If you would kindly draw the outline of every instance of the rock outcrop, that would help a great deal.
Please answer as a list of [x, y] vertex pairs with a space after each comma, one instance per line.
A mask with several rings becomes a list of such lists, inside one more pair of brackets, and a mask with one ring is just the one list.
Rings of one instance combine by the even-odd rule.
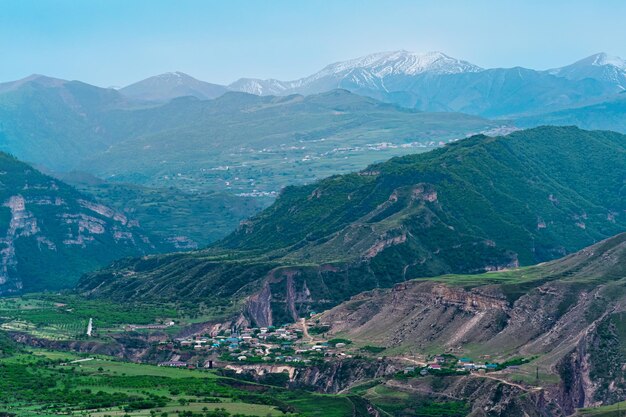
[[94, 202], [71, 187], [56, 179], [47, 176], [6, 154], [0, 154], [0, 295], [29, 291], [56, 289], [72, 286], [84, 272], [100, 267], [119, 257], [144, 254], [156, 251], [159, 242], [154, 242], [136, 223], [129, 221], [127, 217], [110, 208]]

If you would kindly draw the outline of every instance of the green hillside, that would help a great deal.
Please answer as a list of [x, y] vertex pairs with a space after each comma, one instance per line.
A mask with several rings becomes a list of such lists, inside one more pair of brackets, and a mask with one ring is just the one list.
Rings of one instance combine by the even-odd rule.
[[278, 320], [292, 320], [310, 310], [320, 311], [364, 290], [388, 286], [412, 278], [453, 273], [473, 273], [532, 264], [560, 257], [626, 229], [624, 177], [626, 170], [626, 136], [609, 132], [590, 132], [572, 128], [543, 127], [514, 133], [505, 137], [476, 136], [427, 153], [396, 158], [354, 174], [332, 177], [311, 185], [286, 188], [274, 204], [209, 250], [185, 254], [159, 256], [119, 262], [109, 268], [83, 278], [78, 289], [93, 296], [141, 299], [209, 298], [222, 299], [253, 295], [242, 307], [253, 321], [265, 324]]
[[110, 135], [100, 123], [100, 116], [115, 108], [124, 108], [128, 106], [127, 100], [114, 90], [100, 88], [76, 81], [67, 81], [35, 75], [17, 82], [0, 85], [0, 150], [12, 154], [25, 161], [44, 165], [51, 169], [60, 170], [68, 170], [87, 154], [104, 151], [111, 143]]
[[154, 188], [137, 185], [100, 182], [96, 184], [77, 184], [79, 189], [93, 196], [99, 201], [137, 220], [143, 229], [162, 240], [168, 242], [181, 249], [192, 249], [203, 247], [224, 237], [237, 228], [240, 222], [252, 216], [270, 204], [273, 199], [269, 197], [252, 197], [236, 196], [222, 192], [186, 192], [173, 187], [167, 188]]
[[[304, 187], [291, 187], [285, 190], [276, 204], [253, 219], [248, 225], [226, 239], [220, 246], [241, 249], [278, 248], [297, 244], [313, 251], [297, 250], [303, 256], [319, 254], [312, 248], [329, 243], [315, 241], [359, 224], [378, 225], [385, 231], [412, 224], [411, 217], [426, 216], [433, 222], [429, 227], [443, 226], [469, 237], [493, 240], [495, 247], [511, 248], [521, 243], [515, 251], [521, 264], [532, 264], [578, 248], [619, 230], [620, 213], [624, 205], [623, 174], [625, 159], [626, 136], [608, 132], [587, 132], [574, 128], [557, 128], [545, 127], [514, 133], [506, 137], [492, 138], [477, 136], [428, 153], [393, 159], [358, 173], [335, 177]], [[425, 239], [432, 231], [415, 229], [414, 237], [440, 245], [439, 240]]]
[[516, 120], [516, 125], [521, 126], [535, 126], [540, 124], [561, 125], [575, 125], [584, 129], [603, 129], [612, 130], [617, 132], [626, 133], [626, 119], [623, 117], [626, 112], [626, 93], [623, 92], [606, 101], [600, 100], [600, 102], [589, 105], [521, 118]]
[[30, 166], [4, 153], [0, 153], [0, 294], [15, 292], [62, 288], [72, 286], [82, 274], [107, 264], [116, 259], [128, 256], [137, 256], [159, 250], [173, 249], [173, 245], [165, 244], [159, 239], [144, 232], [133, 220], [109, 207], [99, 204], [61, 181], [45, 175]]

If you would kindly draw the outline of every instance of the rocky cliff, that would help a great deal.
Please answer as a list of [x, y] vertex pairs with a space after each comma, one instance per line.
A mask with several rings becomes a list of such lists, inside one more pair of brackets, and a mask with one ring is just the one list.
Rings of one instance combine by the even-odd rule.
[[100, 267], [119, 257], [140, 255], [155, 251], [160, 242], [154, 241], [142, 231], [138, 223], [108, 207], [97, 203], [60, 181], [47, 176], [6, 154], [0, 154], [0, 295], [20, 292], [62, 288], [73, 285], [83, 273]]

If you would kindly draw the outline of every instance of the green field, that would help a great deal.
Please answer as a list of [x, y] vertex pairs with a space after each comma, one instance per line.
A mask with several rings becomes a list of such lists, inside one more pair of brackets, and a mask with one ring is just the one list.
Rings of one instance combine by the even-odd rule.
[[106, 356], [88, 356], [56, 351], [36, 350], [32, 352], [22, 352], [0, 359], [0, 412], [9, 412], [19, 416], [51, 416], [61, 414], [91, 416], [183, 416], [295, 416], [328, 417], [359, 416], [360, 399], [336, 395], [322, 395], [299, 390], [290, 391], [285, 389], [222, 377], [213, 372], [199, 370], [179, 369], [124, 362]]
[[594, 408], [588, 408], [580, 409], [575, 415], [575, 417], [622, 417], [626, 416], [626, 401], [605, 406]]
[[187, 320], [202, 319], [210, 316], [204, 315], [196, 318], [197, 311], [189, 312], [186, 307], [181, 305], [119, 304], [113, 302], [97, 300], [89, 300], [72, 295], [32, 294], [22, 297], [0, 298], [0, 330], [23, 332], [38, 338], [54, 340], [72, 340], [85, 338], [89, 319], [93, 319], [94, 327], [100, 335], [123, 330], [123, 326], [129, 324], [148, 324], [155, 323], [160, 320], [187, 317]]
[[399, 390], [376, 381], [356, 387], [353, 392], [357, 393], [367, 399], [389, 415], [405, 417], [462, 417], [467, 415], [470, 411], [470, 405], [464, 401], [447, 401], [435, 400], [423, 394], [417, 394]]

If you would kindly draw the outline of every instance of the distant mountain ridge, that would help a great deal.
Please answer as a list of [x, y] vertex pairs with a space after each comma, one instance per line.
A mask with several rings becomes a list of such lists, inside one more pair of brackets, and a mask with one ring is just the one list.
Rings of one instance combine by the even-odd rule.
[[[181, 72], [170, 72], [150, 77], [119, 89], [121, 96], [131, 100], [162, 103], [178, 97], [191, 96], [204, 100], [216, 98], [229, 91], [238, 91], [258, 95], [316, 94], [339, 88], [407, 107], [425, 111], [457, 111], [489, 117], [514, 117], [559, 110], [570, 107], [592, 104], [626, 89], [626, 63], [623, 59], [603, 53], [594, 54], [569, 65], [548, 70], [534, 70], [521, 67], [505, 68], [482, 68], [469, 62], [451, 57], [441, 52], [418, 53], [400, 50], [388, 52], [381, 52], [331, 64], [311, 75], [291, 81], [273, 79], [241, 78], [228, 85], [214, 84], [199, 80]], [[0, 84], [0, 93], [14, 89], [25, 83], [39, 79], [40, 84], [60, 86], [68, 81], [34, 75], [21, 80]], [[531, 98], [528, 103], [516, 103], [511, 95]]]
[[144, 101], [168, 101], [175, 98], [185, 96], [192, 96], [202, 99], [212, 99], [220, 96], [230, 90], [226, 87], [201, 81], [181, 72], [171, 72], [155, 76], [135, 83], [120, 89], [120, 93], [129, 98]]
[[[626, 88], [626, 65], [622, 59], [603, 53], [598, 53], [563, 67], [544, 71], [519, 67], [486, 69], [465, 61], [451, 57], [441, 52], [417, 53], [402, 50], [398, 51], [375, 53], [358, 58], [334, 63], [309, 76], [289, 81], [273, 79], [242, 78], [226, 86], [211, 85], [209, 93], [201, 91], [194, 86], [203, 83], [182, 73], [170, 73], [150, 78], [120, 90], [131, 99], [140, 96], [131, 94], [137, 88], [145, 92], [143, 97], [161, 101], [166, 101], [177, 96], [190, 95], [203, 99], [212, 98], [227, 91], [239, 91], [257, 95], [269, 95], [282, 96], [294, 94], [317, 94], [338, 88], [421, 111], [444, 111], [461, 112], [493, 118], [517, 118], [591, 104], [608, 99]], [[175, 88], [171, 87], [172, 79], [181, 84]], [[151, 93], [146, 93], [146, 86], [150, 86]]]
[[597, 54], [562, 68], [546, 71], [538, 71], [519, 67], [486, 69], [448, 56], [440, 52], [418, 54], [406, 51], [384, 52], [333, 64], [310, 76], [287, 82], [275, 80], [241, 79], [230, 85], [229, 88], [263, 95], [280, 95], [296, 93], [309, 94], [332, 88], [343, 88], [353, 92], [424, 111], [457, 111], [489, 117], [512, 117], [575, 106], [594, 98], [609, 96], [622, 90], [626, 84], [626, 67], [621, 59], [602, 54]]
[[550, 112], [538, 115], [524, 117], [516, 120], [516, 125], [522, 127], [528, 127], [535, 126], [539, 124], [560, 125], [575, 125], [587, 129], [592, 129], [596, 130], [600, 129], [621, 132], [626, 132], [626, 90], [611, 99], [597, 103], [594, 103], [584, 106]]
[[581, 80], [587, 78], [592, 78], [607, 81], [605, 82], [613, 83], [623, 90], [626, 90], [626, 61], [618, 57], [609, 55], [605, 53], [599, 53], [590, 56], [565, 67], [549, 70], [549, 73], [562, 77], [575, 80]]
[[68, 81], [56, 78], [48, 77], [43, 75], [37, 74], [33, 74], [31, 75], [19, 80], [1, 83], [0, 84], [0, 93], [4, 93], [15, 90], [26, 84], [31, 83], [47, 87], [57, 87], [62, 85], [68, 82]]
[[103, 126], [102, 115], [115, 109], [124, 110], [132, 106], [128, 99], [115, 90], [101, 88], [77, 81], [68, 81], [37, 75], [14, 82], [0, 84], [0, 151], [5, 151], [31, 163], [45, 164], [49, 169], [62, 170], [70, 169], [73, 163], [85, 154], [97, 152], [106, 149], [115, 138], [114, 132]]
[[[180, 72], [166, 73], [137, 82], [118, 90], [100, 88], [76, 81], [67, 81], [34, 74], [22, 80], [0, 84], [0, 149], [25, 157], [18, 148], [35, 149], [39, 135], [54, 139], [54, 146], [44, 153], [47, 157], [58, 152], [77, 154], [80, 150], [105, 149], [118, 137], [129, 136], [128, 132], [115, 132], [116, 125], [106, 125], [106, 119], [89, 117], [97, 113], [159, 105], [181, 97], [195, 97], [201, 100], [213, 99], [232, 91], [278, 96], [323, 94], [334, 89], [341, 89], [411, 109], [430, 112], [460, 112], [489, 118], [534, 120], [535, 125], [549, 123], [555, 119], [547, 114], [581, 108], [617, 100], [626, 85], [626, 63], [622, 59], [599, 53], [560, 68], [540, 71], [520, 67], [486, 69], [439, 52], [421, 54], [405, 51], [393, 51], [373, 54], [332, 64], [309, 76], [293, 81], [241, 79], [227, 86], [207, 83]], [[85, 139], [66, 144], [61, 136], [61, 127]], [[51, 122], [27, 126], [35, 120], [29, 112], [44, 114]], [[25, 131], [24, 126], [37, 132], [26, 132], [17, 140], [11, 137], [13, 128]], [[584, 128], [611, 128], [617, 124], [583, 124], [577, 126]], [[17, 110], [27, 119], [21, 120], [11, 113]], [[34, 162], [42, 162], [36, 158], [27, 158]], [[60, 112], [64, 105], [69, 111]]]
[[263, 80], [259, 79], [241, 79], [228, 86], [232, 89], [259, 95], [282, 95], [296, 92], [306, 94], [310, 94], [323, 91], [324, 89], [347, 88], [343, 83], [347, 81], [359, 85], [386, 90], [383, 78], [389, 76], [413, 76], [424, 73], [443, 74], [455, 74], [467, 72], [480, 72], [482, 68], [466, 62], [448, 56], [440, 52], [433, 52], [421, 54], [404, 51], [378, 53], [329, 65], [313, 75], [294, 81]]

